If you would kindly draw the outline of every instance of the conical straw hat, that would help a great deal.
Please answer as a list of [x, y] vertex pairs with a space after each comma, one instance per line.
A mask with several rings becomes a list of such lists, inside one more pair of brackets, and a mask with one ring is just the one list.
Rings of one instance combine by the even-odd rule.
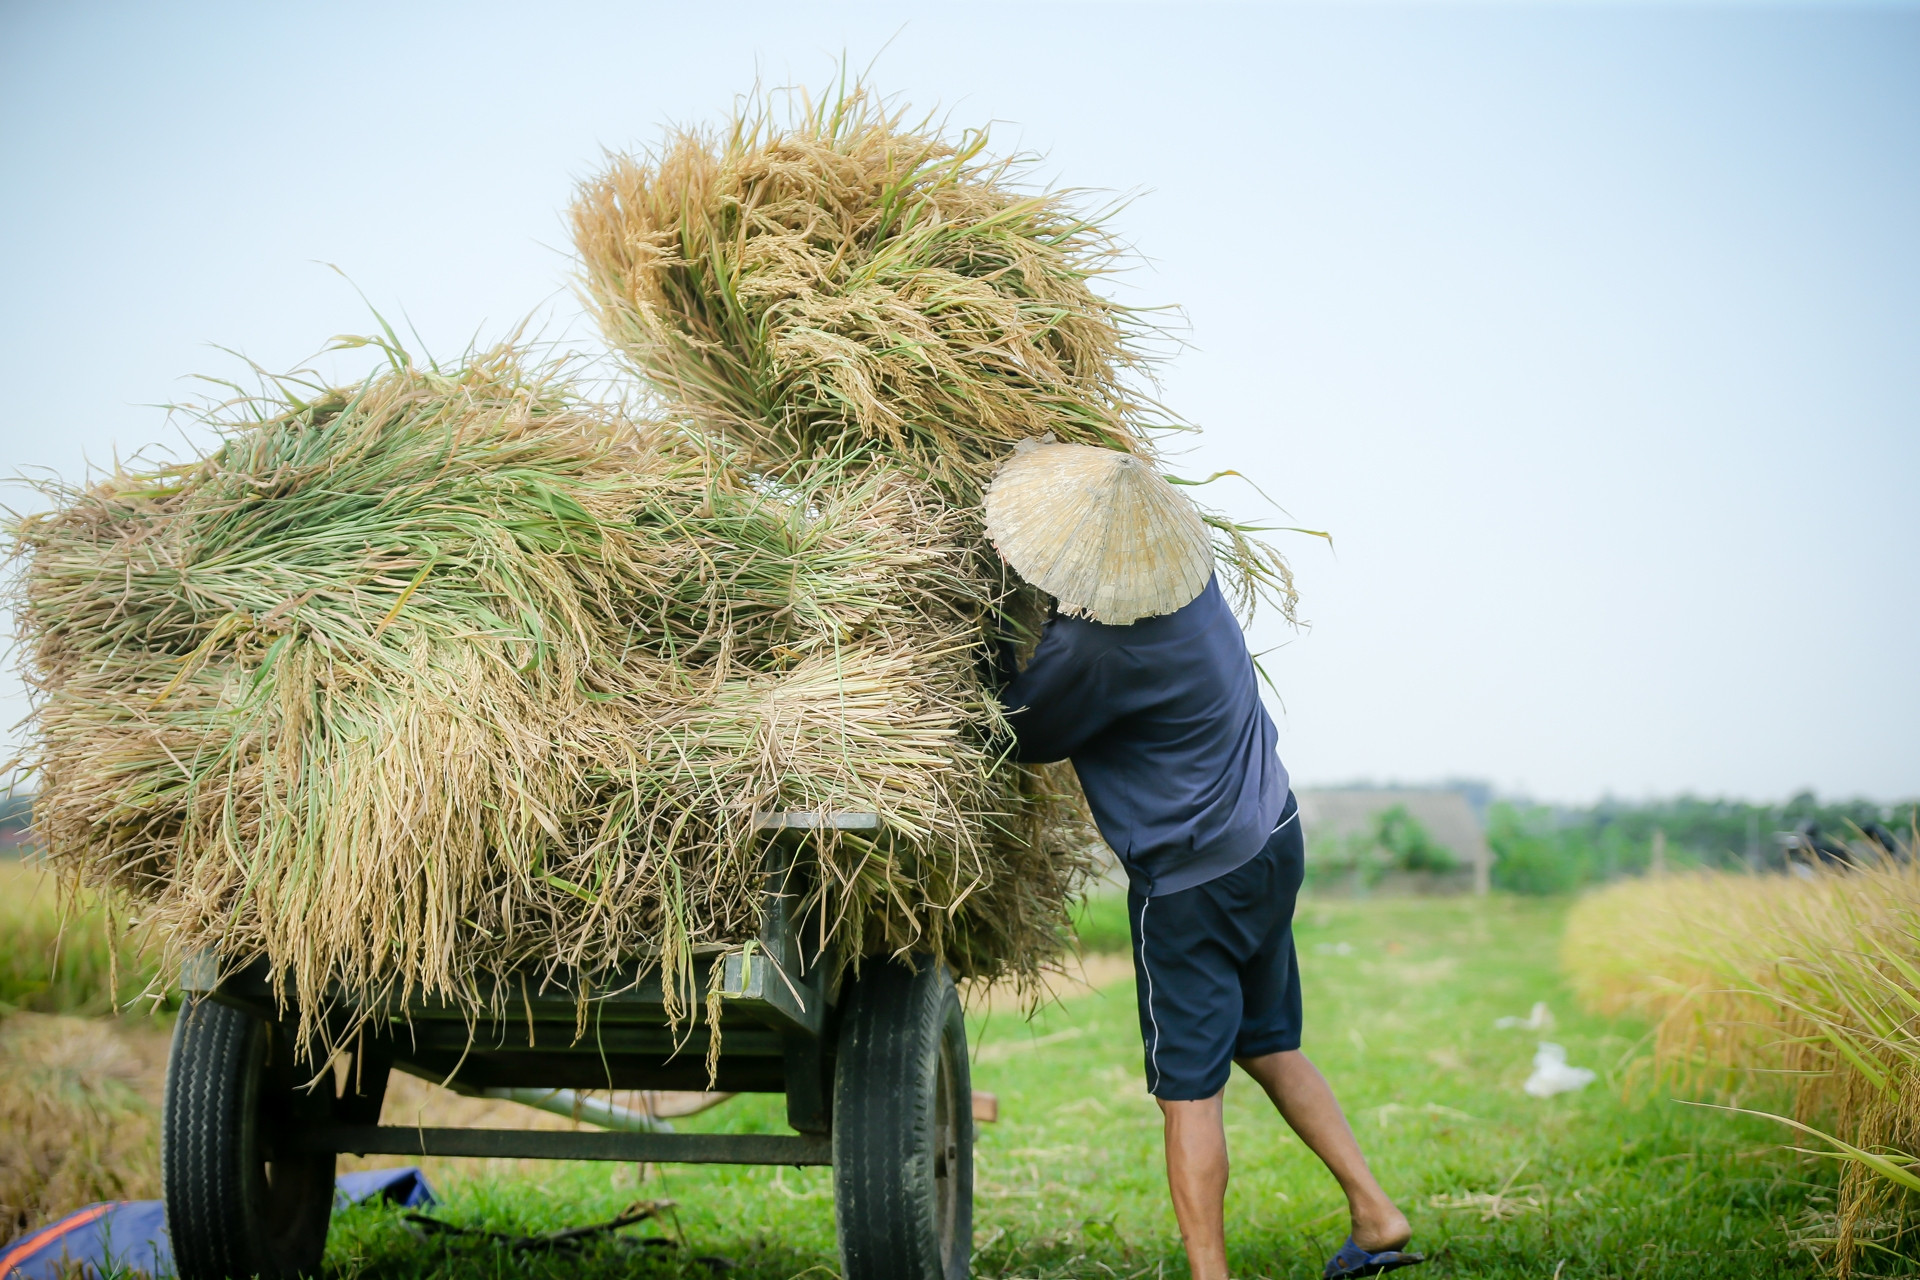
[[1210, 536], [1197, 509], [1147, 462], [1117, 450], [1077, 444], [1023, 442], [1001, 467], [985, 494], [986, 530], [1000, 553], [1024, 580], [1056, 597], [1062, 611], [1117, 625], [1174, 612], [1200, 595], [1214, 570]]

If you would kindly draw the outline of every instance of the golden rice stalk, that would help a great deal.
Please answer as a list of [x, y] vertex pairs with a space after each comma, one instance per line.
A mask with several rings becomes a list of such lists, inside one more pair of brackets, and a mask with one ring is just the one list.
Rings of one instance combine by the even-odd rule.
[[[125, 890], [176, 951], [211, 944], [233, 963], [263, 955], [298, 992], [334, 991], [368, 1009], [423, 993], [471, 1006], [478, 978], [521, 964], [598, 970], [626, 958], [655, 957], [672, 992], [688, 986], [698, 954], [748, 937], [757, 926], [756, 809], [875, 810], [911, 839], [912, 857], [826, 840], [814, 852], [822, 929], [871, 951], [945, 955], [963, 974], [1035, 973], [1059, 949], [1079, 860], [1027, 842], [1057, 804], [1035, 774], [1000, 762], [1001, 712], [976, 675], [981, 619], [999, 588], [969, 571], [948, 509], [922, 482], [892, 469], [813, 464], [751, 475], [705, 441], [579, 400], [556, 368], [533, 367], [504, 347], [451, 372], [418, 369], [392, 348], [392, 369], [353, 388], [240, 402], [214, 415], [227, 439], [205, 459], [115, 474], [14, 525], [21, 635], [36, 706], [37, 821], [50, 864], [76, 882]], [[316, 1006], [303, 1001], [303, 1035], [318, 1028]]]
[[[1032, 157], [993, 157], [985, 128], [952, 135], [933, 117], [915, 119], [858, 85], [815, 101], [799, 90], [744, 98], [724, 127], [671, 129], [652, 152], [612, 155], [604, 171], [581, 185], [570, 210], [583, 294], [608, 341], [677, 414], [743, 447], [753, 469], [830, 458], [884, 462], [930, 478], [960, 511], [980, 576], [994, 573], [994, 554], [979, 535], [978, 496], [997, 463], [1017, 441], [1043, 436], [1151, 455], [1156, 434], [1185, 427], [1149, 396], [1156, 328], [1146, 313], [1116, 303], [1093, 287], [1122, 257], [1100, 214], [1081, 208], [1081, 193], [1023, 186]], [[1264, 597], [1292, 621], [1296, 596], [1285, 560], [1242, 525], [1208, 514], [1223, 583], [1243, 617]]]
[[1860, 1228], [1882, 1209], [1911, 1213], [1920, 1203], [1920, 1047], [1920, 864], [1888, 861], [1803, 878], [1712, 873], [1622, 883], [1590, 896], [1575, 907], [1564, 939], [1564, 964], [1583, 1000], [1604, 1012], [1633, 1012], [1656, 1023], [1652, 1065], [1669, 1080], [1732, 1094], [1790, 1094], [1791, 1114], [1833, 1136], [1844, 1165], [1834, 1250], [1843, 1274], [1853, 1268], [1862, 1243]]
[[1129, 384], [1148, 369], [1145, 318], [1097, 293], [1091, 282], [1113, 268], [1118, 251], [1108, 232], [1066, 192], [1034, 192], [1018, 185], [1026, 160], [991, 157], [985, 129], [949, 138], [932, 118], [915, 120], [857, 87], [816, 103], [796, 94], [783, 112], [769, 95], [745, 100], [723, 128], [672, 130], [652, 153], [612, 156], [605, 171], [581, 185], [571, 211], [585, 295], [610, 343], [678, 408], [747, 447], [758, 464], [871, 452], [914, 463], [969, 505], [995, 460], [1017, 441], [1051, 432], [1058, 440], [1146, 452], [1151, 432], [1174, 424]]

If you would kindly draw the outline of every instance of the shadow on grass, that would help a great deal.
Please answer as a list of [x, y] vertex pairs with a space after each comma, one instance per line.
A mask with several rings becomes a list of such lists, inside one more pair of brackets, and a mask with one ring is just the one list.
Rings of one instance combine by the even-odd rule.
[[[378, 1207], [349, 1210], [335, 1216], [326, 1275], [337, 1280], [481, 1280], [496, 1277], [518, 1280], [656, 1280], [707, 1280], [724, 1275], [738, 1280], [838, 1274], [815, 1254], [792, 1248], [765, 1236], [722, 1244], [685, 1238], [672, 1221], [647, 1223], [570, 1247], [516, 1247], [486, 1239], [422, 1233], [403, 1211]], [[502, 1222], [498, 1214], [461, 1213], [458, 1199], [449, 1211], [435, 1211], [436, 1218], [498, 1230], [533, 1230], [528, 1225]]]

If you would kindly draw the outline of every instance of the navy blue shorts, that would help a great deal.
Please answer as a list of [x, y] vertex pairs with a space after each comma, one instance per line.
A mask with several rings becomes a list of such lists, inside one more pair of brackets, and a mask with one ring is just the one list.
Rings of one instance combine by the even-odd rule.
[[1139, 1012], [1149, 1092], [1165, 1101], [1211, 1098], [1226, 1085], [1234, 1059], [1297, 1049], [1301, 1039], [1302, 1003], [1291, 921], [1304, 873], [1304, 846], [1295, 803], [1290, 795], [1280, 824], [1256, 856], [1232, 872], [1189, 889], [1149, 899], [1130, 892], [1129, 899]]

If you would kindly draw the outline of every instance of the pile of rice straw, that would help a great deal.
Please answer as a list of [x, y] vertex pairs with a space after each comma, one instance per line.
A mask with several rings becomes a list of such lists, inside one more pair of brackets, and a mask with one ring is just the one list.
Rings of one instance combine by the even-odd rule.
[[[123, 888], [176, 951], [213, 944], [230, 963], [264, 955], [299, 992], [334, 990], [367, 1009], [423, 993], [477, 1006], [478, 978], [518, 965], [596, 969], [654, 955], [685, 1017], [699, 957], [753, 934], [760, 882], [753, 813], [767, 809], [878, 811], [903, 840], [821, 837], [811, 889], [824, 926], [859, 954], [939, 955], [964, 976], [1034, 978], [1069, 937], [1064, 906], [1087, 868], [1070, 770], [1014, 767], [983, 654], [994, 633], [1032, 641], [1046, 601], [1006, 572], [981, 535], [979, 488], [1013, 442], [1039, 434], [1149, 453], [1158, 411], [1126, 389], [1141, 361], [1136, 320], [1090, 288], [1112, 245], [1060, 195], [1021, 195], [977, 134], [955, 145], [854, 92], [776, 121], [762, 102], [718, 134], [674, 133], [654, 156], [615, 158], [573, 209], [585, 287], [609, 339], [645, 381], [645, 413], [588, 400], [561, 365], [504, 346], [450, 371], [419, 368], [390, 340], [387, 367], [355, 387], [330, 390], [293, 383], [208, 411], [225, 441], [205, 459], [116, 473], [13, 525], [23, 654], [37, 702], [38, 823], [52, 864], [79, 882]], [[1292, 603], [1283, 563], [1239, 528], [1216, 521], [1229, 588]]]
[[[613, 157], [604, 173], [583, 183], [570, 212], [586, 298], [607, 340], [680, 417], [738, 445], [754, 465], [779, 467], [820, 456], [909, 469], [938, 487], [958, 508], [970, 544], [980, 550], [978, 496], [997, 463], [1020, 440], [1042, 436], [1151, 455], [1155, 435], [1186, 426], [1143, 392], [1159, 332], [1149, 317], [1098, 294], [1091, 283], [1121, 263], [1121, 248], [1072, 191], [1035, 192], [1018, 182], [1033, 157], [992, 157], [984, 129], [951, 138], [931, 117], [915, 121], [856, 86], [816, 104], [797, 94], [745, 100], [721, 130], [673, 129], [653, 152]], [[1293, 618], [1294, 590], [1285, 560], [1241, 526], [1209, 513], [1228, 587], [1244, 614], [1263, 596]]]

